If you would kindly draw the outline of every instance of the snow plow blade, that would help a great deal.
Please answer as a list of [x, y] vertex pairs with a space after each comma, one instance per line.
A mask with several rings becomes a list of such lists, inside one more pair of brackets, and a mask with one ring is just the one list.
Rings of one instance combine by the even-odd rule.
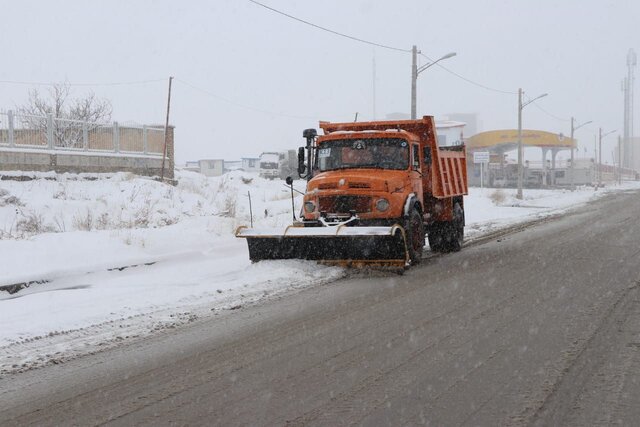
[[326, 264], [358, 267], [363, 266], [383, 266], [404, 267], [409, 261], [404, 229], [399, 224], [388, 227], [350, 227], [342, 226], [320, 227], [308, 227], [290, 226], [284, 229], [251, 229], [244, 226], [239, 227], [236, 232], [236, 237], [247, 239], [249, 254], [251, 261], [286, 259], [296, 259], [315, 260]]

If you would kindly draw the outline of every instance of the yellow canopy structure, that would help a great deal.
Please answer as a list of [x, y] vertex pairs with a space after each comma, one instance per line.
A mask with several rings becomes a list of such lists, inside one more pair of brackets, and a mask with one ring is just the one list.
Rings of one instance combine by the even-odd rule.
[[[479, 133], [465, 140], [468, 151], [488, 150], [505, 152], [517, 148], [518, 138], [518, 133], [517, 129], [507, 129], [503, 130], [496, 130]], [[576, 147], [576, 141], [562, 134], [557, 134], [540, 130], [522, 129], [522, 140], [523, 146], [545, 148], [561, 150]]]

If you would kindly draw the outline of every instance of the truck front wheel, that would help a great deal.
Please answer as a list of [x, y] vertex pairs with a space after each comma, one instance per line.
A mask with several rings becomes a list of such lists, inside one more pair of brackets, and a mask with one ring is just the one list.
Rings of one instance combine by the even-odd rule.
[[420, 263], [422, 256], [425, 243], [425, 234], [422, 216], [417, 208], [413, 208], [408, 216], [405, 220], [405, 235], [407, 248], [412, 266]]

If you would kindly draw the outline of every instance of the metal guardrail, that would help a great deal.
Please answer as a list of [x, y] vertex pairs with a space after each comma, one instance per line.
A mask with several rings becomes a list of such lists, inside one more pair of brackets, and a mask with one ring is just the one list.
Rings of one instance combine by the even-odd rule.
[[63, 151], [90, 151], [161, 156], [163, 150], [165, 133], [164, 128], [160, 127], [132, 124], [121, 125], [117, 122], [109, 123], [97, 123], [67, 119], [55, 118], [51, 114], [47, 116], [35, 116], [16, 113], [12, 111], [0, 112], [0, 146], [14, 148], [58, 150]]

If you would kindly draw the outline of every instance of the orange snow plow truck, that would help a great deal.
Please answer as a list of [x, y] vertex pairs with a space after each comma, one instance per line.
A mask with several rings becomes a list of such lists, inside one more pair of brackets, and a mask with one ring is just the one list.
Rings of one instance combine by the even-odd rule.
[[319, 122], [324, 135], [318, 136], [315, 129], [305, 129], [306, 147], [300, 147], [298, 153], [298, 174], [308, 180], [299, 221], [283, 229], [264, 229], [239, 227], [235, 236], [247, 239], [251, 261], [271, 259], [307, 259], [352, 266], [370, 265], [403, 267], [420, 262], [427, 237], [432, 250], [438, 252], [459, 251], [462, 245], [465, 221], [463, 196], [468, 193], [465, 145], [439, 148], [433, 116], [426, 116], [418, 120], [339, 123]]

